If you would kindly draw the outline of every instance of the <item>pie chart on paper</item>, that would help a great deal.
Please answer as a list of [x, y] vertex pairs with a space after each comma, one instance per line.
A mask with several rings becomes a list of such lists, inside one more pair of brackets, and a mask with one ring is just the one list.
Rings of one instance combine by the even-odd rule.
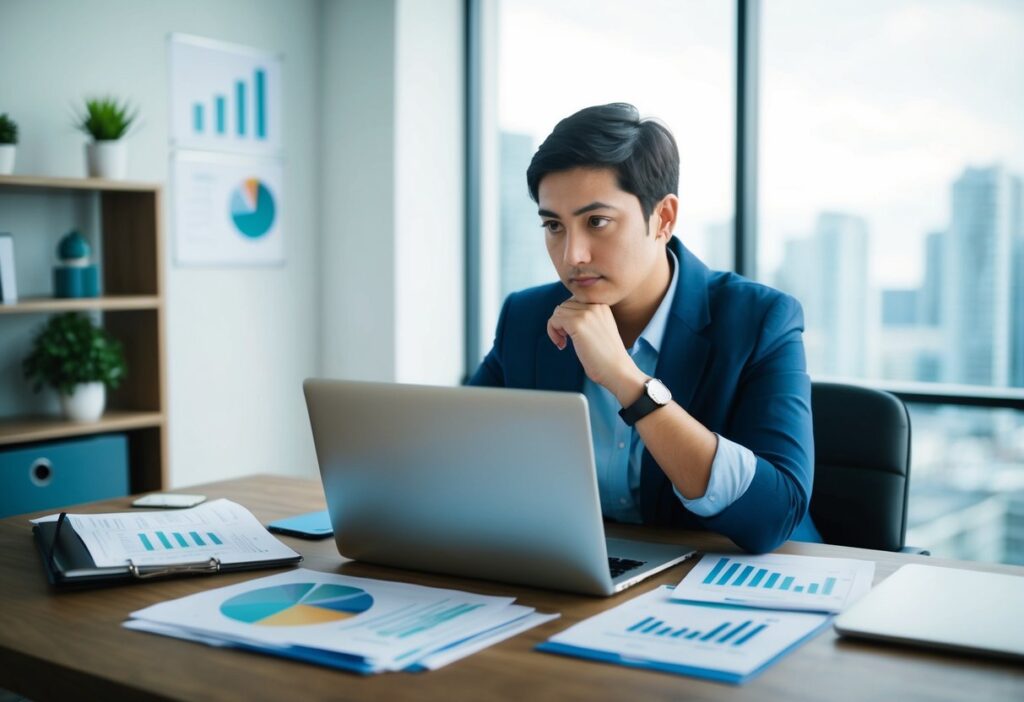
[[275, 221], [276, 209], [275, 199], [266, 184], [257, 178], [248, 178], [231, 191], [230, 204], [231, 217], [236, 228], [243, 236], [249, 239], [258, 239], [266, 235], [272, 227]]
[[373, 597], [360, 588], [331, 584], [293, 583], [259, 589], [237, 595], [220, 604], [220, 612], [230, 619], [259, 626], [306, 626], [341, 621], [357, 615], [373, 607]]

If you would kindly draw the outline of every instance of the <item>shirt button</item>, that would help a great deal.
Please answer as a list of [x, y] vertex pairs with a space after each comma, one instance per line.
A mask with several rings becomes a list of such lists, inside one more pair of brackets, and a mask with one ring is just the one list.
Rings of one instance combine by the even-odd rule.
[[618, 448], [621, 449], [625, 448], [625, 443], [623, 442], [619, 442], [618, 444]]

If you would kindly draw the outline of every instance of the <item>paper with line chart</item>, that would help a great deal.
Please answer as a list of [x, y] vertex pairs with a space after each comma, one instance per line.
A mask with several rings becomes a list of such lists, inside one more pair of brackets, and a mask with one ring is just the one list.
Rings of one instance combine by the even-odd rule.
[[675, 600], [705, 602], [778, 609], [829, 612], [840, 612], [870, 590], [874, 574], [875, 562], [860, 560], [775, 554], [755, 556], [720, 554], [705, 554], [675, 589], [671, 598]]

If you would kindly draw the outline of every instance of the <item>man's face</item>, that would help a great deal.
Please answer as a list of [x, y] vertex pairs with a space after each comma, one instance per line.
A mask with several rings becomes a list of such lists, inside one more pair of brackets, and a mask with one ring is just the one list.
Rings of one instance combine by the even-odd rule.
[[562, 282], [579, 302], [606, 304], [613, 307], [622, 302], [644, 304], [645, 286], [660, 257], [664, 257], [665, 236], [655, 236], [660, 221], [657, 215], [652, 216], [649, 223], [645, 221], [639, 199], [634, 195], [619, 189], [615, 172], [610, 169], [576, 168], [548, 174], [540, 182], [538, 189], [539, 211], [542, 220], [548, 252]]

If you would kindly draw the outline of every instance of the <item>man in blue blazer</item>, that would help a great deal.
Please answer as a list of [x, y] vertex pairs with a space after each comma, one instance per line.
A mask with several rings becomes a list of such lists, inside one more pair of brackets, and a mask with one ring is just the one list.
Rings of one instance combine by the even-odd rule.
[[476, 385], [583, 392], [588, 399], [603, 514], [614, 520], [719, 532], [750, 552], [769, 552], [788, 539], [821, 541], [808, 513], [813, 474], [813, 445], [810, 394], [802, 337], [803, 322], [800, 304], [788, 295], [730, 273], [711, 271], [672, 235], [678, 212], [679, 153], [670, 131], [655, 121], [640, 119], [634, 106], [619, 103], [587, 108], [561, 121], [537, 151], [526, 174], [531, 197], [538, 203], [547, 249], [561, 282], [511, 294], [502, 308], [493, 347], [469, 382]]

